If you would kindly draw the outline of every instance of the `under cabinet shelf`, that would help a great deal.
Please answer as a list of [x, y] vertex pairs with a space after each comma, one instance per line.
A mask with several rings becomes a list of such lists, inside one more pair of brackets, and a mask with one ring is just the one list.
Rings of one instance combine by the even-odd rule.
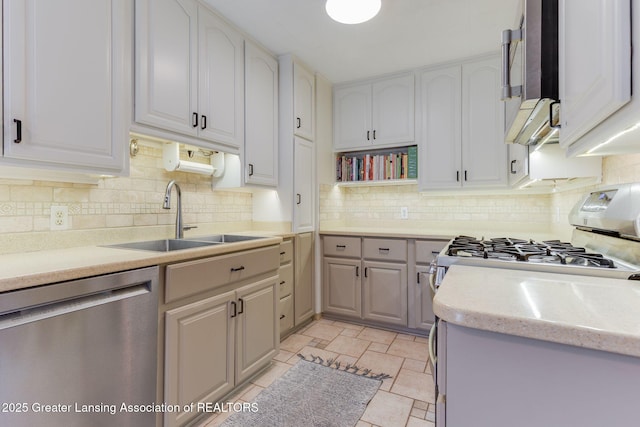
[[335, 153], [335, 165], [336, 183], [341, 185], [348, 184], [371, 184], [375, 185], [383, 183], [417, 183], [418, 172], [417, 145], [368, 151], [359, 151], [340, 153]]

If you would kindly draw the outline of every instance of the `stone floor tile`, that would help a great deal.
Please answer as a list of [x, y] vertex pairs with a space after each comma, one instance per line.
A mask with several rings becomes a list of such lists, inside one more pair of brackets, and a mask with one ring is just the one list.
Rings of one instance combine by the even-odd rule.
[[417, 409], [427, 410], [430, 404], [424, 401], [416, 400], [414, 401], [414, 405], [413, 407]]
[[426, 368], [427, 362], [425, 361], [416, 360], [407, 358], [404, 362], [403, 367], [403, 369], [407, 369], [413, 371], [424, 373]]
[[358, 359], [359, 358], [345, 355], [341, 355], [337, 357], [336, 361], [340, 362], [343, 366], [350, 364], [352, 365], [356, 363]]
[[399, 339], [410, 341], [414, 341], [416, 337], [414, 335], [404, 334], [398, 333], [400, 334], [397, 334], [396, 338]]
[[368, 350], [358, 359], [357, 364], [359, 367], [363, 367], [369, 369], [377, 374], [385, 373], [395, 378], [400, 371], [403, 362], [403, 358], [392, 355], [379, 353]]
[[384, 391], [378, 391], [374, 396], [367, 407], [361, 419], [364, 421], [387, 427], [405, 427], [412, 407], [413, 401], [411, 399]]
[[335, 359], [339, 356], [337, 353], [318, 348], [310, 347], [306, 347], [301, 349], [299, 353], [305, 356], [308, 361], [311, 356], [317, 356], [321, 357], [325, 361], [329, 359]]
[[368, 349], [368, 350], [375, 351], [381, 353], [386, 353], [389, 347], [389, 345], [379, 343], [375, 342], [372, 342]]
[[240, 396], [240, 399], [246, 402], [251, 402], [256, 398], [258, 394], [264, 390], [266, 388], [253, 384], [252, 385], [245, 393]]
[[341, 333], [343, 329], [330, 324], [316, 323], [314, 325], [304, 332], [304, 335], [312, 337], [330, 341], [334, 339]]
[[424, 343], [428, 343], [428, 338], [426, 337], [416, 336], [414, 341], [417, 342]]
[[280, 345], [280, 349], [293, 353], [297, 353], [301, 349], [309, 344], [312, 340], [312, 338], [304, 335], [296, 334], [292, 334], [283, 341], [282, 341]]
[[356, 427], [372, 427], [372, 425], [371, 424], [360, 420], [360, 422], [359, 420], [355, 426]]
[[434, 423], [423, 419], [421, 419], [411, 416], [408, 421], [406, 425], [406, 427], [434, 427], [435, 425]]
[[415, 417], [421, 419], [425, 419], [426, 414], [426, 410], [418, 409], [417, 409], [414, 407], [411, 411], [410, 415], [413, 417]]
[[351, 329], [345, 328], [341, 333], [341, 335], [346, 336], [352, 337], [356, 337], [360, 332], [360, 331], [355, 329]]
[[340, 335], [328, 344], [325, 348], [326, 350], [350, 356], [356, 357], [360, 357], [365, 351], [369, 346], [370, 342], [365, 340]]
[[272, 365], [261, 375], [255, 378], [251, 382], [254, 384], [265, 388], [272, 384], [275, 380], [284, 374], [287, 370], [291, 368], [291, 365], [276, 361], [274, 361]]
[[435, 402], [435, 387], [431, 375], [407, 370], [401, 369], [391, 389], [391, 392], [408, 397], [413, 399], [430, 402]]
[[397, 334], [393, 332], [382, 330], [365, 327], [358, 336], [358, 338], [389, 345], [393, 342]]
[[388, 349], [386, 354], [390, 354], [406, 358], [410, 358], [415, 360], [426, 361], [428, 360], [428, 343], [419, 343], [412, 341], [410, 341], [395, 339]]
[[281, 349], [280, 349], [279, 353], [274, 357], [274, 359], [281, 362], [285, 362], [292, 357], [295, 353]]
[[357, 325], [345, 322], [338, 321], [334, 321], [333, 325], [335, 326], [353, 330], [362, 331], [365, 327], [361, 325]]

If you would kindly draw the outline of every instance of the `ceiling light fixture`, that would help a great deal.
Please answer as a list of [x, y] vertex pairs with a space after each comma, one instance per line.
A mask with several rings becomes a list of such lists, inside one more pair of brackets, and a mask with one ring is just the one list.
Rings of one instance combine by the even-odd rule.
[[381, 7], [381, 0], [327, 0], [325, 8], [328, 15], [335, 21], [346, 24], [356, 24], [368, 21], [377, 15]]

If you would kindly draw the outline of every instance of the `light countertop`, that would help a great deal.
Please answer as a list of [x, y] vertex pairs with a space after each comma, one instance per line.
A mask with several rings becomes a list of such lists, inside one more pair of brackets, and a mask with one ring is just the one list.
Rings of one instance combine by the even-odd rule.
[[251, 233], [257, 236], [269, 236], [262, 239], [245, 241], [167, 252], [157, 252], [97, 246], [90, 246], [22, 253], [0, 255], [0, 292], [3, 292], [41, 285], [150, 266], [177, 262], [279, 244], [283, 239], [279, 236], [273, 236], [273, 233], [257, 233]]
[[551, 233], [547, 233], [523, 231], [518, 232], [501, 230], [476, 230], [471, 232], [468, 230], [463, 230], [458, 227], [425, 227], [421, 226], [402, 228], [386, 228], [342, 226], [324, 227], [319, 232], [320, 235], [362, 236], [416, 239], [450, 240], [459, 235], [465, 235], [478, 238], [510, 237], [515, 238], [541, 240], [551, 240], [557, 238]]
[[434, 299], [434, 311], [439, 318], [451, 323], [472, 328], [628, 355], [640, 358], [640, 324], [638, 315], [640, 306], [640, 282], [627, 280], [515, 270], [452, 265], [448, 271]]

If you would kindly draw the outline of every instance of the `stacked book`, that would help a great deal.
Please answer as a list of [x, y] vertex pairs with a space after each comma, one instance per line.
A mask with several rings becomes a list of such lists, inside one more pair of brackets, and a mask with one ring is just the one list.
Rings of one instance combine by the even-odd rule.
[[401, 151], [376, 154], [366, 153], [354, 153], [338, 155], [336, 158], [336, 176], [338, 182], [369, 181], [417, 179], [417, 147], [413, 146]]

